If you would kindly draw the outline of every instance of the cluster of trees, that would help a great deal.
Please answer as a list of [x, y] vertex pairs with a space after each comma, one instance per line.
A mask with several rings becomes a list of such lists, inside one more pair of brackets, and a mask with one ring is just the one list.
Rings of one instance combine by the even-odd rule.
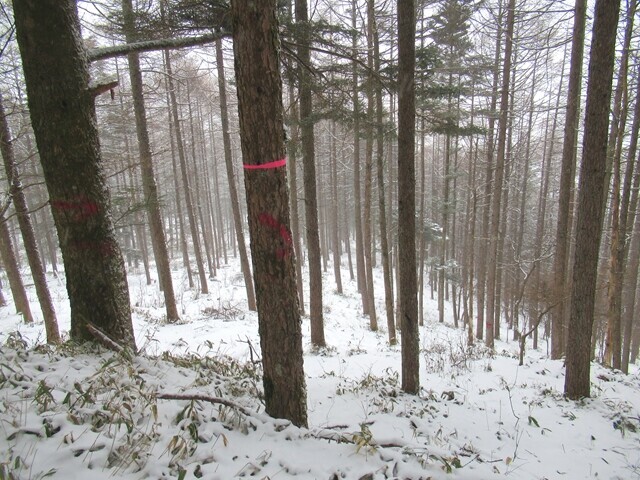
[[[566, 394], [574, 399], [589, 395], [589, 363], [594, 358], [626, 372], [640, 349], [640, 323], [636, 320], [640, 240], [638, 142], [640, 126], [640, 77], [633, 48], [637, 0], [558, 1], [474, 0], [401, 0], [381, 3], [370, 0], [326, 0], [311, 7], [306, 2], [183, 0], [82, 2], [45, 0], [14, 0], [11, 6], [2, 3], [0, 135], [8, 195], [0, 210], [0, 250], [16, 308], [28, 322], [32, 319], [19, 271], [17, 246], [22, 244], [34, 280], [50, 343], [61, 340], [44, 271], [58, 272], [57, 253], [61, 252], [71, 307], [71, 338], [83, 341], [103, 336], [121, 346], [135, 349], [126, 270], [142, 264], [149, 284], [155, 276], [164, 295], [167, 322], [179, 320], [170, 261], [179, 257], [190, 287], [206, 295], [209, 281], [230, 255], [239, 255], [250, 310], [258, 310], [267, 412], [306, 425], [305, 389], [302, 368], [301, 317], [309, 309], [312, 345], [324, 348], [322, 276], [332, 263], [336, 291], [342, 292], [343, 260], [361, 295], [362, 309], [372, 330], [379, 329], [378, 314], [383, 312], [390, 345], [401, 331], [403, 390], [419, 392], [419, 324], [423, 324], [425, 295], [437, 298], [439, 322], [444, 320], [448, 300], [456, 327], [467, 328], [469, 344], [481, 340], [491, 349], [499, 339], [549, 341], [551, 358], [567, 357]], [[381, 262], [384, 291], [374, 291], [373, 270]], [[305, 299], [303, 284], [308, 278], [310, 298]], [[244, 238], [249, 229], [250, 257]], [[15, 222], [23, 241], [16, 241]]]

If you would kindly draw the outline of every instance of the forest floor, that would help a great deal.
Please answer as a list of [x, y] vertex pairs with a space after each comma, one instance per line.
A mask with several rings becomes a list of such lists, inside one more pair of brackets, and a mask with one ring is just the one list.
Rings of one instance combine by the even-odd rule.
[[[563, 398], [564, 371], [562, 362], [548, 360], [544, 340], [537, 352], [528, 348], [523, 366], [518, 367], [518, 343], [498, 341], [494, 354], [479, 346], [467, 349], [464, 330], [453, 328], [450, 310], [444, 324], [437, 323], [436, 303], [427, 298], [425, 325], [421, 329], [420, 396], [404, 395], [400, 388], [400, 346], [388, 347], [386, 328], [370, 332], [354, 283], [343, 270], [344, 295], [336, 294], [332, 274], [324, 274], [324, 315], [327, 349], [315, 350], [310, 346], [308, 317], [303, 322], [309, 429], [302, 429], [265, 415], [261, 395], [257, 314], [246, 309], [246, 297], [238, 265], [231, 260], [209, 284], [211, 294], [201, 295], [187, 288], [182, 269], [173, 271], [182, 319], [177, 325], [163, 322], [162, 296], [155, 285], [147, 286], [142, 274], [133, 272], [129, 277], [135, 332], [141, 354], [134, 357], [108, 352], [96, 347], [66, 345], [55, 349], [45, 346], [42, 321], [24, 326], [11, 304], [0, 309], [0, 479], [144, 479], [176, 478], [233, 479], [459, 479], [640, 479], [640, 374], [635, 366], [630, 376], [592, 365], [592, 398], [577, 402]], [[63, 278], [49, 278], [62, 332], [69, 332], [69, 308]], [[379, 325], [385, 325], [381, 277], [377, 277]], [[214, 401], [162, 399], [175, 394], [215, 397]], [[36, 318], [39, 312], [32, 285], [28, 288]]]

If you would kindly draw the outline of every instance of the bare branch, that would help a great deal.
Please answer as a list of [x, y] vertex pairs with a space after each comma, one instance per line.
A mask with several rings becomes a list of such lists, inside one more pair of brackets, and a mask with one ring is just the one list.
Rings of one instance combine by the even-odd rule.
[[202, 45], [213, 42], [224, 37], [230, 36], [230, 32], [224, 31], [219, 31], [195, 37], [169, 38], [154, 40], [144, 41], [127, 44], [118, 45], [111, 47], [105, 47], [90, 49], [87, 55], [90, 62], [123, 56], [135, 52], [141, 53], [142, 52], [154, 51], [166, 49], [175, 49]]

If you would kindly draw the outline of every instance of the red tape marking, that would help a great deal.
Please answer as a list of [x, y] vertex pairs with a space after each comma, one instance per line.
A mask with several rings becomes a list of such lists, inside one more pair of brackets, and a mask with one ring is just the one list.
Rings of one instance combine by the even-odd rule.
[[248, 170], [267, 169], [271, 169], [280, 167], [286, 165], [286, 156], [285, 158], [273, 161], [268, 163], [262, 164], [243, 164], [244, 169]]

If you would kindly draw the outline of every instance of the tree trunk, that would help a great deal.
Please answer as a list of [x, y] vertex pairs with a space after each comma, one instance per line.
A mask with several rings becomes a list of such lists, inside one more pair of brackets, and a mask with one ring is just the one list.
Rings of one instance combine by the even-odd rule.
[[[385, 300], [385, 309], [387, 320], [388, 337], [390, 345], [396, 345], [397, 343], [394, 313], [392, 278], [390, 259], [390, 251], [385, 199], [385, 186], [383, 157], [384, 153], [383, 107], [382, 102], [382, 85], [378, 80], [375, 90], [376, 116], [376, 159], [379, 213], [381, 252], [381, 257], [383, 269]], [[373, 22], [374, 69], [376, 73], [380, 71], [380, 50], [378, 26], [374, 15]]]
[[303, 178], [305, 197], [305, 213], [307, 240], [309, 274], [310, 282], [310, 303], [311, 341], [314, 346], [319, 347], [325, 346], [322, 294], [322, 281], [321, 256], [318, 221], [318, 207], [317, 202], [314, 133], [314, 121], [312, 117], [312, 110], [311, 81], [308, 69], [311, 65], [310, 54], [310, 30], [306, 0], [295, 0], [295, 7], [296, 24], [298, 28], [298, 49], [297, 53], [300, 60], [298, 68], [299, 78], [301, 141], [303, 161]]
[[336, 145], [337, 141], [336, 136], [336, 122], [331, 122], [332, 135], [331, 140], [330, 168], [331, 202], [331, 221], [332, 243], [333, 256], [334, 276], [336, 283], [336, 288], [338, 295], [343, 293], [341, 273], [341, 255], [340, 248], [338, 194], [337, 150]]
[[[354, 132], [353, 160], [354, 200], [355, 234], [356, 246], [356, 271], [358, 291], [361, 295], [364, 315], [368, 314], [367, 289], [367, 283], [365, 269], [361, 202], [362, 196], [361, 191], [360, 168], [360, 111], [358, 66], [356, 61], [353, 61], [353, 73], [352, 77], [353, 87], [353, 110], [354, 122], [353, 126]], [[356, 0], [352, 0], [351, 6], [352, 12], [352, 25], [353, 35], [352, 39], [353, 53], [354, 58], [356, 58], [357, 52], [357, 16], [358, 16]]]
[[3, 159], [11, 196], [22, 235], [23, 242], [43, 316], [48, 344], [60, 343], [60, 336], [54, 307], [48, 287], [45, 273], [32, 224], [30, 219], [28, 205], [19, 176], [8, 124], [1, 94], [0, 95], [0, 149]]
[[[487, 157], [484, 198], [481, 239], [479, 245], [480, 250], [486, 252], [489, 248], [489, 227], [491, 207], [491, 195], [493, 184], [493, 172], [494, 138], [495, 114], [497, 105], [498, 89], [498, 84], [500, 76], [499, 67], [502, 33], [503, 33], [501, 21], [503, 17], [502, 6], [502, 2], [500, 2], [500, 10], [498, 14], [498, 28], [495, 47], [493, 69], [492, 92], [490, 107], [491, 114], [489, 120], [486, 151], [487, 149]], [[482, 340], [484, 336], [484, 330], [486, 295], [487, 260], [486, 255], [478, 255], [477, 282], [477, 300], [476, 338]]]
[[576, 0], [574, 16], [573, 36], [569, 77], [561, 170], [560, 177], [560, 190], [558, 196], [558, 214], [556, 232], [556, 249], [554, 259], [554, 274], [553, 278], [556, 306], [551, 312], [551, 359], [561, 358], [565, 351], [566, 341], [564, 334], [565, 330], [567, 303], [566, 298], [568, 294], [567, 288], [569, 255], [571, 206], [570, 199], [575, 177], [576, 149], [578, 133], [582, 70], [587, 6], [587, 0]]
[[411, 0], [398, 0], [397, 6], [399, 62], [398, 79], [399, 108], [398, 121], [398, 240], [400, 279], [399, 285], [400, 299], [399, 307], [402, 329], [402, 388], [405, 392], [415, 394], [419, 392], [419, 346], [416, 263], [415, 194], [415, 82], [415, 2]]
[[5, 268], [16, 310], [16, 313], [21, 314], [25, 323], [33, 323], [34, 320], [32, 315], [28, 298], [21, 276], [17, 261], [13, 244], [7, 220], [3, 213], [0, 216], [0, 254], [4, 268]]
[[171, 152], [173, 184], [175, 192], [176, 204], [176, 212], [178, 220], [180, 247], [183, 260], [183, 264], [187, 273], [189, 288], [194, 288], [193, 274], [191, 266], [186, 238], [184, 223], [184, 218], [180, 193], [180, 185], [176, 155], [174, 124], [172, 116], [168, 82], [167, 85], [167, 110]]
[[252, 278], [246, 249], [236, 185], [233, 169], [231, 149], [231, 142], [228, 115], [225, 71], [221, 40], [217, 40], [215, 44], [218, 79], [218, 86], [220, 98], [220, 103], [221, 119], [225, 162], [236, 236], [240, 257], [242, 271], [246, 287], [249, 311], [256, 311], [256, 304]]
[[[301, 323], [295, 277], [295, 261], [289, 225], [289, 211], [286, 168], [269, 168], [245, 169], [245, 182], [258, 312], [259, 328], [264, 373], [263, 380], [267, 413], [275, 417], [286, 418], [299, 426], [307, 426], [305, 379], [303, 369]], [[245, 165], [255, 166], [285, 158], [284, 132], [277, 21], [275, 0], [259, 2], [237, 0], [231, 3], [234, 37], [235, 66], [242, 151]]]
[[[621, 369], [622, 365], [622, 295], [626, 258], [628, 252], [627, 243], [627, 221], [635, 156], [628, 156], [624, 179], [621, 181], [621, 167], [622, 145], [628, 108], [627, 76], [629, 51], [637, 3], [635, 0], [629, 3], [627, 16], [619, 81], [622, 85], [623, 94], [621, 118], [618, 119], [613, 156], [613, 179], [611, 212], [612, 218], [612, 226], [610, 252], [609, 287], [608, 285], [607, 332], [605, 346], [604, 363], [615, 369]], [[632, 129], [637, 128], [638, 124], [636, 107]], [[634, 131], [635, 140], [637, 144], [637, 132]], [[636, 150], [632, 144], [629, 152]], [[640, 94], [640, 88], [637, 88], [636, 95]], [[623, 184], [621, 193], [621, 183]]]
[[367, 0], [367, 64], [369, 71], [369, 75], [366, 88], [367, 106], [366, 131], [365, 164], [364, 195], [363, 226], [363, 239], [366, 283], [367, 287], [366, 296], [367, 310], [369, 314], [369, 326], [372, 331], [378, 330], [373, 279], [373, 259], [372, 251], [374, 242], [372, 232], [372, 200], [373, 166], [373, 145], [374, 141], [373, 130], [373, 125], [375, 108], [373, 90], [373, 19], [374, 13], [373, 0]]
[[569, 333], [571, 340], [568, 344], [566, 359], [565, 393], [569, 398], [576, 399], [590, 396], [590, 348], [593, 324], [598, 256], [602, 231], [604, 188], [607, 148], [607, 135], [613, 71], [615, 56], [615, 43], [620, 5], [620, 0], [597, 0], [595, 5], [592, 43], [590, 55], [583, 149], [577, 207], [577, 227], [569, 324]]
[[94, 92], [89, 86], [89, 76], [86, 53], [82, 44], [76, 2], [47, 0], [14, 1], [14, 17], [27, 88], [30, 113], [62, 251], [67, 281], [67, 287], [71, 308], [71, 337], [76, 340], [89, 340], [94, 339], [86, 327], [90, 321], [121, 345], [135, 349], [127, 281], [123, 258], [116, 239], [110, 213], [110, 200], [101, 163], [98, 133], [96, 125]]
[[[179, 320], [173, 285], [164, 229], [161, 215], [153, 164], [143, 93], [143, 83], [138, 53], [129, 53], [128, 58], [130, 82], [134, 108], [143, 187], [144, 201], [151, 232], [151, 242], [157, 267], [160, 287], [164, 295], [167, 321], [174, 322]], [[132, 43], [137, 40], [134, 14], [132, 0], [122, 0], [125, 34], [127, 42]]]
[[501, 309], [495, 302], [496, 291], [499, 287], [496, 282], [500, 219], [502, 191], [504, 179], [505, 152], [509, 106], [509, 95], [514, 26], [515, 20], [515, 0], [509, 0], [507, 11], [507, 22], [505, 36], [505, 50], [502, 74], [501, 101], [497, 144], [496, 165], [494, 178], [491, 208], [491, 219], [489, 235], [489, 248], [487, 258], [488, 271], [487, 278], [487, 304], [485, 324], [486, 334], [485, 343], [487, 347], [494, 349], [494, 321], [495, 309]]
[[298, 193], [297, 178], [297, 154], [299, 146], [298, 110], [295, 100], [293, 81], [291, 78], [289, 91], [290, 97], [291, 122], [291, 135], [289, 151], [289, 174], [291, 209], [291, 223], [294, 246], [296, 254], [296, 272], [297, 288], [301, 313], [305, 315], [304, 292], [304, 285], [302, 273], [303, 258], [299, 223]]

